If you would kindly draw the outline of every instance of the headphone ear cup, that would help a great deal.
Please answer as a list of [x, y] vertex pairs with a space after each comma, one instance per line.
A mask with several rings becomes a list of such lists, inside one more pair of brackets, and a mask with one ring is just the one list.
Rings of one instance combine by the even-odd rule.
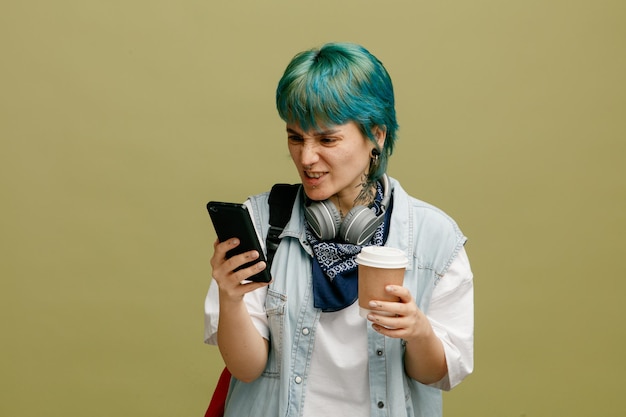
[[318, 201], [313, 201], [309, 200], [305, 205], [304, 210], [305, 217], [311, 230], [319, 240], [332, 240], [338, 237], [345, 242], [360, 245], [367, 243], [374, 235], [377, 228], [383, 223], [385, 214], [390, 203], [392, 194], [389, 179], [385, 173], [381, 179], [383, 188], [382, 213], [377, 216], [373, 210], [365, 206], [356, 206], [351, 209], [342, 222], [340, 213], [330, 200]]
[[341, 222], [341, 216], [332, 202], [327, 200], [311, 202], [308, 206], [305, 206], [305, 217], [311, 229], [318, 239], [323, 241], [333, 239], [337, 236]]
[[383, 216], [377, 217], [373, 211], [373, 210], [365, 206], [355, 206], [346, 216], [341, 224], [339, 233], [341, 238], [346, 242], [358, 245], [362, 245], [370, 240], [378, 227], [383, 222]]

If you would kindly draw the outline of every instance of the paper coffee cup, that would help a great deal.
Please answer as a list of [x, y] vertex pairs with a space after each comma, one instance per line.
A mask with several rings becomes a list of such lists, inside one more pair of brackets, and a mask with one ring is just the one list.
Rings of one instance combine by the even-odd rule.
[[[366, 317], [370, 313], [369, 304], [370, 300], [389, 301], [399, 301], [398, 297], [391, 296], [384, 290], [387, 285], [403, 285], [405, 268], [408, 264], [408, 260], [405, 254], [402, 250], [390, 247], [372, 246], [368, 246], [363, 248], [355, 260], [358, 265], [358, 294], [359, 312], [362, 317]], [[378, 311], [377, 314], [385, 314]]]

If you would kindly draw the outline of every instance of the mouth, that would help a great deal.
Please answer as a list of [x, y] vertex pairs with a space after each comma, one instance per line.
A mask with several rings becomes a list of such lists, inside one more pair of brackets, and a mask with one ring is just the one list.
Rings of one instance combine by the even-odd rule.
[[318, 172], [304, 171], [304, 173], [307, 178], [314, 179], [318, 179], [322, 177], [322, 176], [326, 174], [325, 172]]
[[324, 177], [328, 174], [327, 172], [313, 171], [307, 171], [303, 171], [302, 181], [303, 185], [314, 188], [314, 189], [320, 186], [324, 180]]

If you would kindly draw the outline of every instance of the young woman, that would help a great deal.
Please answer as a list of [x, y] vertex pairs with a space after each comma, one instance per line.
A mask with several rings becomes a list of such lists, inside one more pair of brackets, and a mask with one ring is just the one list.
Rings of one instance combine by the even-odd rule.
[[[440, 210], [408, 195], [397, 181], [385, 175], [388, 159], [394, 148], [397, 128], [392, 81], [381, 62], [361, 46], [350, 44], [329, 44], [296, 55], [287, 67], [277, 87], [276, 101], [279, 114], [285, 122], [288, 148], [302, 183], [271, 268], [272, 283], [241, 283], [265, 267], [264, 261], [234, 273], [235, 268], [258, 257], [254, 251], [226, 259], [225, 253], [239, 243], [236, 239], [215, 243], [211, 261], [213, 280], [205, 304], [205, 342], [218, 345], [224, 361], [232, 375], [225, 411], [225, 416], [320, 416], [324, 415], [377, 416], [441, 416], [441, 390], [449, 390], [473, 371], [473, 277], [464, 248], [466, 239], [454, 221]], [[357, 303], [357, 266], [354, 259], [364, 245], [390, 246], [404, 251], [409, 261], [402, 286], [389, 286], [386, 290], [399, 298], [400, 302], [369, 301], [372, 312], [365, 318], [360, 316]], [[260, 236], [268, 232], [268, 192], [248, 199], [247, 203]], [[361, 216], [365, 207], [370, 212], [365, 223]]]

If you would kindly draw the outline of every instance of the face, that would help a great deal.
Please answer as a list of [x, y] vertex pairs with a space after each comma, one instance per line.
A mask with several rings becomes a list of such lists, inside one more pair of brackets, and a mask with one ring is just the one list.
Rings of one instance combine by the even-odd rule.
[[[287, 124], [288, 145], [291, 157], [298, 171], [306, 194], [310, 199], [318, 201], [331, 198], [333, 202], [346, 209], [352, 208], [354, 201], [362, 189], [362, 184], [369, 168], [371, 153], [375, 146], [370, 140], [361, 133], [357, 125], [353, 121], [346, 124], [322, 128], [318, 130], [305, 132], [296, 124]], [[384, 135], [377, 133], [381, 149], [384, 142]]]

